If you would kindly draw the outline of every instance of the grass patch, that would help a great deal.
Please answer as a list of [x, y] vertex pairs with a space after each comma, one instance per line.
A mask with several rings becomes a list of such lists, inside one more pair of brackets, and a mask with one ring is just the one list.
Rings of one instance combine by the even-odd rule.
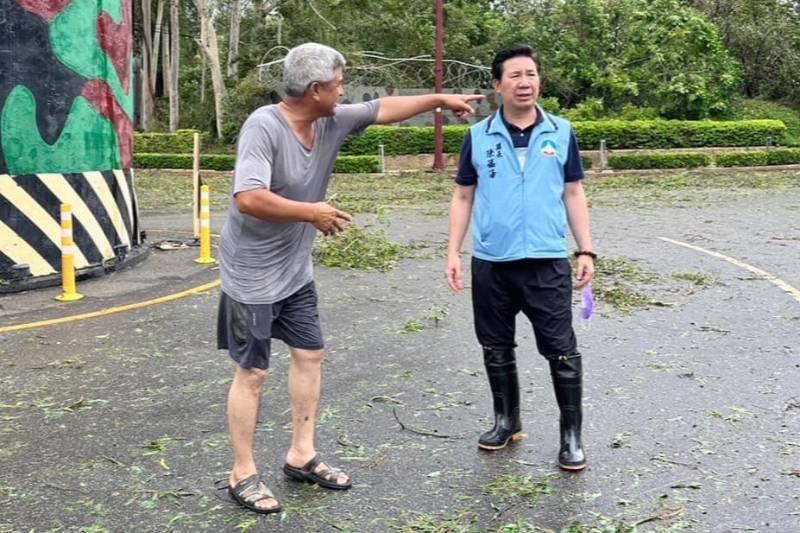
[[378, 214], [388, 209], [399, 207], [420, 209], [423, 214], [433, 213], [437, 214], [441, 212], [440, 207], [446, 211], [446, 206], [452, 195], [454, 187], [452, 175], [419, 172], [405, 174], [380, 176], [380, 175], [337, 175], [333, 177], [329, 190], [329, 202], [339, 209], [352, 213], [371, 213]]
[[[183, 210], [188, 209], [190, 214], [193, 205], [192, 198], [193, 185], [190, 174], [184, 175], [167, 175], [140, 171], [136, 173], [135, 187], [140, 210]], [[227, 209], [230, 202], [230, 196], [232, 184], [232, 176], [209, 175], [202, 178], [203, 184], [208, 185], [210, 190], [210, 202], [212, 210], [217, 209]]]
[[407, 334], [420, 332], [430, 325], [437, 327], [447, 316], [450, 310], [446, 307], [433, 305], [428, 311], [426, 315], [419, 319], [408, 319], [400, 330], [400, 333]]
[[775, 172], [761, 171], [757, 172], [745, 171], [733, 173], [708, 170], [700, 172], [689, 171], [665, 175], [652, 174], [635, 176], [622, 174], [613, 176], [593, 178], [586, 181], [585, 185], [588, 193], [624, 189], [663, 190], [688, 189], [699, 189], [703, 190], [712, 189], [772, 189], [779, 188], [800, 187], [800, 172]]
[[601, 516], [597, 524], [589, 525], [578, 523], [573, 523], [561, 530], [561, 533], [636, 533], [638, 530], [636, 526], [619, 520]]
[[229, 442], [229, 437], [227, 433], [218, 433], [220, 434], [213, 435], [203, 440], [201, 443], [202, 448], [207, 449], [218, 449], [223, 448], [228, 446]]
[[634, 290], [624, 286], [614, 286], [608, 287], [601, 284], [599, 286], [593, 281], [593, 291], [597, 300], [610, 305], [625, 314], [631, 314], [635, 308], [646, 308], [660, 303], [657, 301]]
[[655, 275], [645, 272], [633, 261], [622, 258], [601, 258], [597, 260], [595, 276], [592, 282], [592, 287], [595, 298], [621, 312], [627, 314], [638, 308], [645, 308], [664, 304], [651, 297], [638, 291], [635, 285], [650, 283], [656, 279]]
[[400, 330], [400, 333], [404, 334], [408, 334], [415, 333], [422, 331], [424, 327], [419, 320], [415, 319], [409, 319], [403, 326]]
[[514, 499], [522, 499], [530, 505], [535, 504], [541, 496], [551, 494], [555, 491], [549, 486], [550, 478], [535, 479], [532, 475], [519, 476], [512, 474], [503, 474], [495, 477], [490, 483], [483, 487], [482, 492], [490, 496], [497, 497], [504, 501]]
[[68, 399], [64, 401], [57, 401], [50, 397], [34, 400], [32, 406], [41, 410], [46, 418], [59, 418], [67, 414], [73, 414], [80, 410], [86, 409], [90, 409], [97, 405], [105, 404], [109, 400], [96, 399], [98, 400], [88, 400], [81, 398], [76, 400]]
[[699, 272], [675, 272], [672, 277], [678, 280], [685, 281], [697, 286], [710, 286], [716, 284], [715, 280], [709, 275]]
[[167, 437], [156, 439], [151, 441], [141, 448], [143, 449], [142, 455], [146, 456], [159, 455], [164, 453], [168, 447], [168, 443], [174, 439]]
[[[454, 188], [452, 175], [423, 172], [387, 175], [337, 174], [332, 177], [328, 193], [328, 201], [337, 208], [352, 213], [363, 213], [382, 214], [393, 208], [400, 207], [419, 209], [422, 214], [440, 214], [446, 210]], [[192, 181], [190, 175], [167, 175], [154, 171], [137, 171], [135, 185], [140, 209], [145, 210], [165, 210], [192, 209]], [[226, 209], [229, 205], [232, 182], [232, 175], [207, 175], [201, 179], [210, 189], [212, 210]]]
[[477, 521], [477, 514], [466, 511], [454, 516], [446, 516], [430, 513], [417, 515], [410, 519], [404, 524], [393, 525], [392, 529], [406, 533], [472, 533], [476, 531], [475, 525]]
[[[336, 207], [350, 213], [369, 213], [384, 217], [394, 208], [414, 209], [423, 216], [446, 216], [454, 185], [452, 175], [442, 173], [412, 172], [389, 175], [340, 174], [332, 177], [327, 200]], [[665, 175], [592, 177], [585, 184], [588, 194], [597, 196], [606, 191], [615, 193], [622, 189], [642, 193], [641, 197], [627, 195], [621, 199], [627, 205], [633, 200], [659, 204], [675, 202], [674, 191], [680, 191], [682, 195], [694, 192], [716, 190], [739, 192], [760, 189], [774, 190], [800, 186], [800, 173], [763, 171], [757, 172], [715, 172], [712, 168], [701, 171], [689, 171]], [[154, 171], [141, 171], [136, 173], [136, 188], [139, 206], [143, 210], [167, 211], [172, 210], [190, 210], [192, 205], [192, 181], [190, 175], [167, 175]], [[202, 181], [210, 187], [212, 210], [226, 210], [230, 202], [231, 175], [207, 175]]]
[[496, 530], [496, 533], [552, 533], [552, 530], [546, 530], [538, 527], [524, 520], [521, 520], [516, 522], [503, 525], [503, 526]]
[[405, 247], [399, 244], [390, 242], [383, 230], [371, 230], [350, 226], [348, 229], [332, 237], [321, 237], [316, 241], [313, 255], [315, 262], [327, 267], [333, 267], [346, 269], [378, 271], [384, 272], [392, 269], [405, 251]]

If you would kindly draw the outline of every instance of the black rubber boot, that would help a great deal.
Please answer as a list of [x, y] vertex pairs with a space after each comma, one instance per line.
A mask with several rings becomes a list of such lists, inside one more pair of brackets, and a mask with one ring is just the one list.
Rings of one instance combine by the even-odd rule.
[[498, 349], [484, 348], [484, 361], [492, 393], [495, 420], [493, 428], [479, 437], [479, 448], [493, 451], [503, 449], [511, 442], [522, 438], [519, 406], [520, 402], [520, 396], [514, 349]]
[[549, 361], [555, 394], [560, 411], [560, 447], [558, 461], [562, 469], [574, 471], [581, 470], [586, 467], [586, 460], [581, 441], [582, 411], [582, 360], [579, 354], [564, 356]]

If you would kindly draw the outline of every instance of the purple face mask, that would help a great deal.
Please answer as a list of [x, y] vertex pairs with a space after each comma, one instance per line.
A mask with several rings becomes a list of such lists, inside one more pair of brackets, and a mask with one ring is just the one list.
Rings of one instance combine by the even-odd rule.
[[587, 285], [582, 292], [582, 306], [580, 314], [582, 320], [587, 320], [591, 318], [593, 312], [594, 306], [594, 298], [592, 290], [591, 285]]

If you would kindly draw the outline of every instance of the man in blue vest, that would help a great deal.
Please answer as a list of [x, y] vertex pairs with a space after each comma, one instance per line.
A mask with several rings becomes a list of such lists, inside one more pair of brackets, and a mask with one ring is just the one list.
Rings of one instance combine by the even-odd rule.
[[584, 175], [577, 142], [569, 121], [546, 113], [537, 103], [540, 86], [538, 57], [529, 46], [516, 46], [497, 53], [492, 65], [493, 87], [504, 103], [497, 112], [471, 127], [464, 141], [451, 207], [446, 278], [451, 289], [457, 293], [464, 287], [460, 251], [471, 217], [474, 248], [471, 267], [474, 326], [483, 351], [484, 361], [493, 397], [494, 427], [479, 437], [480, 449], [499, 450], [522, 437], [519, 404], [519, 389], [515, 357], [515, 317], [522, 310], [533, 326], [538, 351], [548, 360], [560, 415], [560, 446], [558, 462], [563, 469], [577, 471], [587, 467], [581, 440], [582, 365], [572, 324], [572, 280], [565, 233], [568, 224], [577, 245], [576, 289], [586, 286], [593, 277], [594, 265], [588, 208], [582, 184]]

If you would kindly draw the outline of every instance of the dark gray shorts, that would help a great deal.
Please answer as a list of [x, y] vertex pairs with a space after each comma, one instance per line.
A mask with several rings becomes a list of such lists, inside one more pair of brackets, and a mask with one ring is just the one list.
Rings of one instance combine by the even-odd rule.
[[220, 298], [217, 327], [217, 348], [228, 350], [230, 356], [241, 367], [247, 369], [253, 368], [264, 369], [269, 368], [271, 338], [276, 338], [285, 342], [289, 347], [308, 350], [319, 350], [324, 348], [317, 305], [317, 295], [315, 285], [313, 281], [285, 299], [271, 304], [245, 304], [237, 302], [223, 292]]

